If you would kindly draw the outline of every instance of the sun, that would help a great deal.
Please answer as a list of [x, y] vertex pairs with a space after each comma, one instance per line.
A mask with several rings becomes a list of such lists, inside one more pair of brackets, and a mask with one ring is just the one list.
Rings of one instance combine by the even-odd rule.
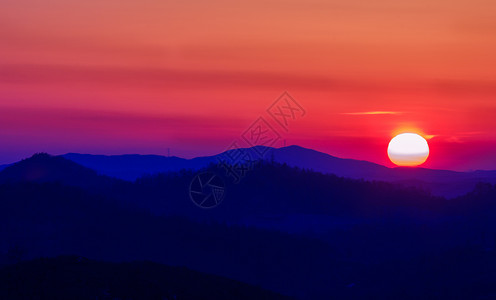
[[427, 141], [423, 137], [418, 134], [414, 133], [403, 133], [394, 137], [389, 143], [387, 152], [390, 159], [393, 163], [399, 166], [417, 166], [423, 164], [427, 159], [429, 155], [429, 147]]

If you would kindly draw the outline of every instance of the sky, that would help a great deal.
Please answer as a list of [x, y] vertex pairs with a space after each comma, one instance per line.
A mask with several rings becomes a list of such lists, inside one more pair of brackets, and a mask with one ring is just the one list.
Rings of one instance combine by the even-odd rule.
[[[387, 144], [395, 134], [412, 131], [420, 134], [428, 140], [431, 155], [423, 167], [456, 170], [496, 169], [496, 2], [489, 0], [376, 0], [266, 0], [236, 1], [214, 0], [205, 1], [119, 0], [1, 0], [0, 5], [0, 164], [13, 162], [39, 152], [58, 154], [70, 152], [101, 154], [135, 153], [173, 155], [187, 158], [215, 154], [224, 150], [234, 141], [243, 141], [242, 134], [261, 116], [282, 136], [273, 146], [296, 144], [340, 157], [359, 159], [392, 166], [387, 155]], [[267, 109], [286, 90], [305, 111], [305, 115], [291, 121], [286, 131], [268, 115]]]

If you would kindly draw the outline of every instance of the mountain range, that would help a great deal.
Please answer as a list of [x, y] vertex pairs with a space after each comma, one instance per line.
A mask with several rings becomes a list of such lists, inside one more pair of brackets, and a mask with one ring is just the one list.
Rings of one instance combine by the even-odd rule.
[[[287, 164], [274, 162], [285, 157], [267, 152], [269, 157], [255, 165], [238, 184], [225, 178], [226, 196], [220, 205], [212, 209], [201, 209], [192, 202], [188, 193], [191, 181], [198, 172], [185, 170], [155, 174], [128, 181], [108, 176], [62, 157], [39, 154], [5, 168], [0, 174], [0, 265], [22, 260], [68, 255], [111, 263], [96, 266], [88, 271], [91, 276], [68, 277], [70, 290], [79, 291], [72, 280], [93, 282], [98, 288], [81, 289], [114, 296], [123, 293], [143, 293], [142, 285], [149, 284], [156, 269], [145, 269], [138, 281], [131, 277], [117, 278], [107, 270], [119, 268], [127, 274], [130, 265], [116, 265], [111, 262], [149, 261], [170, 266], [183, 266], [196, 271], [230, 279], [299, 299], [362, 299], [366, 298], [409, 299], [440, 298], [487, 299], [496, 293], [494, 278], [496, 229], [496, 186], [481, 184], [464, 196], [448, 199], [431, 195], [425, 191], [388, 182], [353, 179], [288, 166], [291, 161], [286, 157]], [[19, 273], [25, 279], [13, 280], [15, 284], [25, 282], [42, 289], [47, 285], [38, 278], [51, 278], [46, 275], [28, 276], [37, 270], [46, 271], [51, 265], [67, 267], [72, 263], [63, 260], [39, 264], [18, 264], [0, 271], [0, 276]], [[67, 277], [60, 272], [49, 291], [56, 294], [53, 286]], [[209, 165], [202, 171], [221, 172], [217, 165]], [[290, 146], [279, 151], [314, 151]], [[10, 282], [0, 286], [0, 299], [3, 292], [9, 292]], [[178, 295], [183, 293], [169, 282], [172, 293]], [[116, 287], [128, 283], [130, 289], [122, 290]], [[74, 266], [68, 273], [80, 272], [79, 266]], [[92, 272], [105, 275], [95, 281]], [[181, 286], [189, 283], [188, 279], [178, 279]], [[60, 296], [49, 299], [78, 298]], [[114, 279], [115, 289], [107, 284]], [[196, 282], [196, 275], [186, 276]], [[152, 293], [162, 293], [158, 287]], [[175, 270], [172, 276], [181, 276]], [[352, 162], [362, 165], [368, 162]]]
[[218, 163], [226, 157], [232, 157], [240, 154], [236, 152], [247, 153], [252, 160], [274, 161], [296, 167], [339, 176], [349, 178], [400, 183], [406, 186], [414, 186], [429, 190], [435, 195], [454, 197], [464, 194], [472, 190], [478, 182], [496, 183], [496, 171], [484, 171], [462, 172], [421, 168], [401, 167], [391, 168], [378, 164], [361, 160], [339, 158], [322, 152], [293, 145], [280, 148], [276, 148], [257, 146], [252, 148], [234, 149], [216, 155], [200, 157], [190, 159], [152, 155], [98, 155], [69, 153], [62, 156], [81, 165], [92, 169], [101, 174], [125, 180], [132, 181], [147, 174], [154, 174], [164, 172], [174, 172], [182, 169], [197, 170], [203, 168], [213, 163]]
[[[129, 154], [123, 155], [100, 155], [69, 153], [61, 156], [80, 165], [93, 170], [99, 174], [128, 181], [133, 181], [143, 176], [169, 172], [176, 172], [182, 170], [191, 170], [195, 171], [206, 167], [212, 164], [217, 164], [226, 158], [238, 155], [236, 152], [244, 153], [253, 160], [273, 161], [291, 166], [353, 179], [360, 179], [372, 181], [381, 181], [397, 183], [406, 186], [411, 186], [427, 190], [436, 195], [450, 198], [462, 195], [472, 191], [478, 182], [496, 183], [496, 170], [491, 171], [481, 170], [466, 172], [422, 168], [400, 167], [391, 168], [378, 164], [361, 160], [339, 158], [331, 155], [314, 150], [293, 145], [280, 148], [275, 148], [259, 146], [248, 148], [229, 150], [215, 155], [198, 157], [189, 159], [171, 156]], [[0, 171], [10, 166], [11, 165], [1, 165]]]

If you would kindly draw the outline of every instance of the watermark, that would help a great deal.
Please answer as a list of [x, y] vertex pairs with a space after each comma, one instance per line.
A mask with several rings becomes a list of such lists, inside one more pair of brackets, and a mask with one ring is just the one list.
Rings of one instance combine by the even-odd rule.
[[[241, 136], [244, 141], [251, 147], [254, 147], [255, 152], [262, 158], [270, 147], [274, 146], [277, 142], [281, 140], [281, 136], [263, 117], [259, 117]], [[264, 146], [262, 147], [255, 147], [257, 146]]]
[[221, 177], [212, 172], [204, 172], [196, 175], [193, 179], [190, 184], [189, 190], [189, 194], [190, 198], [198, 207], [207, 209], [212, 208], [217, 206], [221, 203], [225, 196], [225, 184]]
[[[224, 170], [226, 176], [232, 180], [235, 184], [239, 183], [253, 168], [256, 161], [263, 160], [269, 150], [278, 145], [283, 139], [283, 133], [288, 133], [291, 122], [299, 119], [305, 116], [306, 110], [287, 92], [283, 92], [266, 110], [266, 114], [259, 116], [240, 136], [240, 138], [235, 140], [220, 154], [217, 157], [219, 167]], [[190, 185], [190, 196], [193, 202], [198, 206], [204, 208], [213, 208], [221, 203], [225, 195], [225, 187], [224, 183], [220, 177], [214, 174], [214, 178], [218, 178], [222, 184], [215, 188], [218, 194], [217, 201], [213, 194], [207, 197], [204, 190], [205, 182], [203, 178], [198, 176], [207, 173], [202, 173], [195, 176]], [[214, 201], [214, 206], [211, 201]]]
[[305, 116], [306, 112], [303, 108], [294, 98], [290, 96], [288, 92], [284, 92], [267, 110], [267, 113], [287, 132], [289, 132], [289, 122]]
[[235, 141], [223, 152], [217, 156], [218, 165], [223, 169], [226, 175], [232, 179], [234, 183], [238, 183], [244, 177], [248, 171], [252, 170], [255, 161], [252, 157], [252, 155], [248, 149], [240, 148], [237, 142]]

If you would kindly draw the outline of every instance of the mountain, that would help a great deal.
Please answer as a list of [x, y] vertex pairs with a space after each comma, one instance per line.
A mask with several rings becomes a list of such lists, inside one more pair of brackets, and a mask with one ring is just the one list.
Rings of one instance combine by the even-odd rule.
[[[182, 299], [186, 300], [201, 299], [224, 300], [241, 299], [293, 299], [260, 288], [225, 278], [198, 272], [181, 267], [173, 267], [151, 262], [133, 262], [115, 263], [96, 261], [74, 256], [64, 256], [55, 258], [44, 258], [20, 263], [16, 265], [0, 268], [0, 298], [13, 300], [20, 299], [161, 299]], [[13, 288], [22, 284], [22, 288]]]
[[93, 187], [105, 185], [119, 180], [106, 176], [99, 175], [95, 170], [83, 166], [72, 161], [59, 156], [54, 156], [44, 153], [38, 153], [31, 157], [10, 165], [0, 171], [0, 183], [33, 182], [56, 182], [70, 186]]
[[[217, 155], [187, 159], [176, 157], [169, 157], [154, 155], [121, 155], [111, 156], [70, 153], [62, 156], [52, 156], [42, 153], [14, 164], [9, 165], [0, 171], [0, 182], [14, 182], [23, 180], [39, 182], [50, 181], [58, 181], [65, 184], [77, 186], [91, 186], [104, 185], [104, 181], [119, 181], [116, 179], [131, 181], [147, 175], [185, 170], [195, 171], [235, 156], [242, 152], [252, 161], [271, 161], [296, 167], [347, 178], [398, 183], [406, 187], [415, 187], [427, 190], [436, 195], [451, 198], [470, 192], [479, 182], [496, 183], [496, 171], [484, 171], [462, 172], [421, 168], [414, 168], [402, 167], [390, 168], [366, 161], [339, 158], [310, 149], [294, 146], [280, 148], [258, 147], [236, 150], [231, 150]], [[264, 153], [263, 157], [258, 153]]]
[[[332, 289], [342, 285], [338, 281], [331, 288], [328, 283], [330, 274], [343, 277], [346, 270], [343, 265], [337, 263], [333, 248], [326, 243], [313, 239], [279, 232], [214, 223], [199, 223], [180, 217], [166, 217], [154, 215], [138, 208], [125, 206], [102, 195], [96, 195], [77, 187], [69, 187], [53, 183], [18, 182], [0, 185], [0, 264], [26, 259], [64, 255], [76, 255], [98, 260], [114, 262], [144, 260], [175, 266], [182, 266], [202, 272], [222, 276], [302, 299], [328, 299], [324, 296], [317, 298], [313, 295], [331, 295]], [[199, 210], [187, 198], [175, 199], [190, 204], [190, 209]], [[136, 200], [143, 201], [143, 193], [138, 193], [142, 196]], [[173, 200], [165, 198], [162, 203]], [[129, 272], [122, 275], [133, 276]], [[71, 288], [75, 282], [69, 282]], [[27, 295], [24, 299], [33, 299]], [[74, 299], [61, 297], [56, 299]], [[150, 299], [138, 297], [134, 299]]]
[[216, 156], [206, 157], [200, 157], [192, 159], [187, 159], [176, 157], [168, 157], [156, 155], [138, 155], [134, 154], [124, 155], [97, 155], [85, 154], [69, 153], [62, 156], [65, 158], [86, 167], [97, 171], [98, 173], [126, 180], [132, 181], [145, 175], [166, 172], [172, 172], [184, 169], [191, 169], [196, 170], [204, 167], [211, 163], [216, 163]]
[[318, 151], [297, 146], [291, 146], [280, 148], [274, 148], [257, 146], [252, 148], [246, 148], [239, 150], [230, 150], [216, 155], [189, 159], [151, 155], [118, 155], [114, 156], [79, 154], [72, 153], [64, 155], [64, 157], [77, 163], [95, 170], [99, 173], [126, 180], [134, 180], [146, 174], [154, 174], [162, 172], [173, 172], [183, 169], [198, 170], [227, 157], [237, 156], [236, 151], [246, 153], [251, 160], [258, 160], [273, 161], [297, 167], [354, 179], [376, 180], [399, 183], [408, 186], [414, 186], [429, 190], [434, 194], [449, 197], [459, 196], [472, 190], [478, 182], [496, 183], [496, 171], [485, 171], [461, 172], [420, 168], [409, 168], [405, 167], [389, 168], [381, 165], [366, 161], [339, 158]]
[[[103, 298], [122, 298], [120, 293], [143, 293], [142, 285], [148, 285], [148, 269], [138, 265], [135, 273], [119, 262], [148, 261], [173, 266], [181, 266], [197, 271], [220, 276], [300, 299], [439, 298], [450, 288], [450, 296], [476, 287], [478, 295], [488, 298], [493, 294], [492, 281], [494, 269], [485, 269], [488, 261], [495, 267], [496, 215], [496, 186], [481, 183], [471, 193], [450, 200], [433, 196], [422, 190], [393, 183], [352, 179], [297, 168], [275, 162], [258, 161], [238, 184], [222, 175], [218, 165], [211, 165], [202, 171], [215, 172], [224, 177], [226, 196], [220, 205], [212, 209], [202, 209], [193, 204], [187, 192], [196, 171], [181, 171], [144, 176], [133, 182], [112, 179], [64, 158], [38, 154], [0, 171], [0, 264], [11, 264], [20, 260], [63, 255], [75, 255], [109, 263], [89, 269], [90, 277], [78, 277], [79, 270], [70, 261], [54, 270], [49, 263], [40, 266], [41, 277], [49, 279], [51, 274], [68, 280], [67, 287], [79, 291], [83, 279], [95, 284], [87, 290], [93, 300], [94, 292], [107, 291]], [[8, 268], [8, 278], [24, 278], [13, 282], [32, 282], [27, 291], [36, 290], [38, 277], [28, 277], [37, 270], [28, 266], [26, 272], [16, 274], [26, 263]], [[115, 278], [115, 286], [123, 286], [126, 290], [106, 286], [108, 277]], [[134, 286], [108, 269], [118, 269]], [[59, 299], [67, 299], [67, 290], [61, 287]], [[160, 275], [155, 277], [157, 285], [167, 284]], [[162, 293], [161, 287], [151, 286], [149, 292]], [[43, 281], [40, 288], [55, 285], [52, 281]], [[3, 296], [0, 282], [0, 298], [15, 299], [16, 295]], [[231, 283], [227, 282], [228, 295], [236, 298], [229, 287]], [[22, 285], [17, 285], [13, 290], [23, 293]], [[475, 262], [460, 260], [459, 254]], [[470, 281], [465, 281], [464, 273], [470, 274]], [[57, 272], [73, 272], [75, 277]], [[479, 259], [481, 253], [485, 253], [485, 259]], [[34, 298], [23, 294], [24, 299]], [[174, 283], [169, 286], [175, 292]]]
[[[392, 183], [362, 181], [294, 168], [281, 164], [259, 162], [238, 185], [226, 180], [227, 196], [217, 208], [206, 210], [194, 206], [188, 195], [188, 187], [195, 172], [164, 173], [145, 177], [114, 190], [110, 198], [89, 186], [82, 188], [60, 184], [60, 176], [47, 177], [57, 179], [57, 184], [40, 177], [34, 180], [6, 181], [0, 187], [0, 264], [22, 260], [63, 255], [77, 255], [100, 261], [114, 262], [151, 261], [165, 265], [178, 266], [228, 278], [301, 299], [352, 299], [377, 298], [398, 299], [453, 298], [458, 295], [477, 295], [469, 299], [490, 299], [494, 292], [496, 224], [496, 186], [480, 185], [470, 194], [451, 200], [432, 196], [418, 189], [407, 189]], [[101, 291], [100, 286], [109, 276], [129, 294], [142, 293], [141, 284], [148, 285], [148, 270], [137, 266], [134, 272], [123, 265], [110, 263], [95, 269], [88, 266], [90, 277], [78, 277], [79, 271], [70, 260], [54, 266], [42, 263], [39, 270], [43, 275], [36, 278], [36, 267], [20, 274], [18, 270], [28, 265], [18, 264], [8, 269], [8, 278], [14, 278], [14, 282], [7, 282], [8, 290], [23, 293], [23, 284], [54, 276], [68, 281], [59, 291], [64, 294], [69, 288], [79, 291], [85, 279], [96, 285], [87, 292]], [[30, 170], [29, 164], [39, 165], [39, 160], [56, 165], [57, 174], [67, 164], [73, 168], [73, 162], [63, 162], [64, 158], [41, 155], [24, 161], [17, 170]], [[104, 286], [105, 298], [118, 299], [122, 289]], [[107, 269], [113, 270], [137, 283], [133, 286]], [[135, 206], [124, 205], [121, 197], [133, 198]], [[166, 283], [160, 275], [154, 277], [158, 286]], [[160, 288], [150, 282], [150, 292], [161, 292]], [[39, 286], [50, 287], [53, 281], [39, 281]], [[64, 295], [50, 299], [74, 299]], [[169, 216], [159, 215], [161, 207]], [[137, 205], [148, 205], [146, 211]], [[213, 171], [218, 167], [210, 166], [207, 170]], [[76, 274], [65, 276], [64, 271]], [[34, 298], [24, 294], [24, 299]]]

